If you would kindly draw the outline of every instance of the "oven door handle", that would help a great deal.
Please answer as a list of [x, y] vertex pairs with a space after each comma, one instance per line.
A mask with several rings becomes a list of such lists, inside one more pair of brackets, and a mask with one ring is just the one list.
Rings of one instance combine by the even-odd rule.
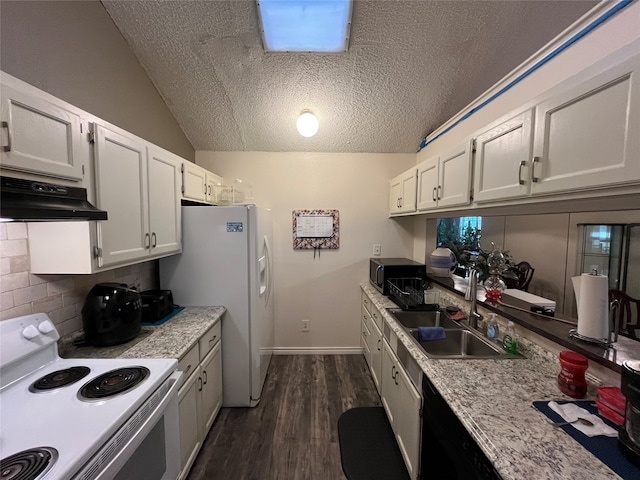
[[[107, 453], [113, 446], [118, 436], [118, 432], [94, 455], [79, 473], [74, 476], [72, 480], [81, 480], [88, 478], [95, 480], [111, 480], [119, 473], [140, 445], [162, 418], [166, 415], [165, 422], [165, 436], [170, 441], [175, 441], [170, 436], [179, 436], [178, 406], [178, 393], [182, 372], [176, 371], [165, 381], [170, 383], [169, 389], [153, 410], [131, 434], [124, 445], [117, 446], [111, 456]], [[166, 452], [167, 471], [162, 479], [174, 479], [178, 476], [180, 467], [180, 455], [179, 446], [171, 452]], [[139, 408], [125, 425], [135, 422], [135, 415], [143, 409]], [[96, 468], [99, 473], [94, 476], [91, 472]], [[119, 431], [124, 431], [124, 425]]]

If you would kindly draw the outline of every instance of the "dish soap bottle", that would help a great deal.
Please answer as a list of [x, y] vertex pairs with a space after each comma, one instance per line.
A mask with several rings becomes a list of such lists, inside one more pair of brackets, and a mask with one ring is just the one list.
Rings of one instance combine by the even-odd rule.
[[491, 313], [488, 320], [486, 322], [486, 334], [487, 338], [492, 339], [497, 339], [499, 336], [499, 327], [498, 323], [496, 319], [496, 313]]
[[517, 353], [517, 339], [515, 331], [514, 323], [512, 321], [508, 321], [507, 328], [505, 334], [503, 338], [503, 348], [508, 352], [513, 353]]

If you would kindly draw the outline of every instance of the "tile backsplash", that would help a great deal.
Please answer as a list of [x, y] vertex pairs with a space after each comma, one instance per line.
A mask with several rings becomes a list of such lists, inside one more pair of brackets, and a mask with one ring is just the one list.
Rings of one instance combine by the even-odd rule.
[[82, 330], [82, 319], [81, 312], [87, 293], [96, 283], [107, 282], [118, 282], [137, 287], [140, 291], [157, 288], [158, 269], [156, 260], [89, 275], [36, 275], [29, 273], [30, 263], [28, 247], [27, 223], [0, 223], [0, 321], [33, 313], [47, 313], [56, 326], [61, 336], [66, 336]]

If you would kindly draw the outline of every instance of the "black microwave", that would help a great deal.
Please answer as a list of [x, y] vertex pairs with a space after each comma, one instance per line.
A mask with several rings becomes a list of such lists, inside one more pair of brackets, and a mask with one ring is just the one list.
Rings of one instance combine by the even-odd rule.
[[406, 258], [370, 258], [370, 266], [369, 279], [371, 284], [384, 295], [389, 295], [389, 289], [387, 280], [394, 278], [408, 278], [413, 277], [426, 278], [426, 265], [414, 261]]

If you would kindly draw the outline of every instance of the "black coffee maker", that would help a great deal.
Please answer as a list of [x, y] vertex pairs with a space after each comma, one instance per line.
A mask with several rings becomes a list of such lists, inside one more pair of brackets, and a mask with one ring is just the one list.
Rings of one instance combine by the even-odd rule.
[[625, 395], [626, 399], [624, 428], [620, 430], [618, 441], [619, 448], [632, 463], [640, 466], [640, 360], [628, 360], [623, 363], [621, 379], [621, 391]]

